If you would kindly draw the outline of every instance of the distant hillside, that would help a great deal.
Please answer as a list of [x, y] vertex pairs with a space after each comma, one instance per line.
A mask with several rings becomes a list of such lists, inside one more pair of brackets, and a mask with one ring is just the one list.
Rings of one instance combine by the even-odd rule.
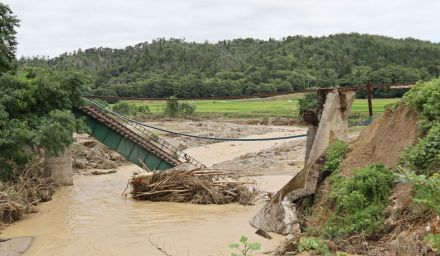
[[105, 95], [165, 97], [173, 95], [180, 97], [195, 97], [241, 95], [265, 92], [291, 91], [311, 87], [325, 87], [337, 85], [347, 85], [362, 84], [368, 81], [379, 83], [413, 82], [440, 76], [440, 44], [412, 39], [395, 39], [381, 36], [354, 34], [339, 34], [323, 37], [312, 37], [296, 36], [278, 40], [239, 39], [214, 43], [197, 43], [176, 39], [160, 39], [128, 47], [124, 49], [94, 48], [63, 54], [53, 59], [29, 58], [18, 60], [21, 68], [37, 66], [47, 68], [60, 69], [77, 68], [92, 77], [94, 93]]

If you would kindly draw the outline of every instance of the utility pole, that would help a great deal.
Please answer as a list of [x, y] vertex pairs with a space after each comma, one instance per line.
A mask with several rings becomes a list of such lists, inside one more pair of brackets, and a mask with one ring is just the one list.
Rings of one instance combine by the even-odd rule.
[[373, 116], [372, 99], [372, 91], [371, 84], [369, 81], [366, 85], [366, 89], [368, 101], [368, 103], [369, 117], [372, 117]]

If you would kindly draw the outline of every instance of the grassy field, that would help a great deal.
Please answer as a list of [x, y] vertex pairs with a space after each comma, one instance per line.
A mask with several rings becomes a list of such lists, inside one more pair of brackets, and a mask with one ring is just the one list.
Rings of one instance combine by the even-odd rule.
[[[221, 116], [243, 118], [260, 117], [285, 117], [296, 118], [298, 115], [298, 110], [297, 106], [298, 100], [302, 95], [297, 94], [261, 99], [227, 100], [200, 100], [188, 101], [197, 106], [196, 113], [200, 115], [215, 116]], [[161, 101], [133, 101], [128, 103], [139, 105], [146, 104], [152, 112], [157, 114], [162, 112], [164, 107], [165, 102]], [[386, 105], [397, 101], [400, 99], [373, 99], [373, 109], [374, 115], [378, 115], [384, 111]], [[368, 105], [366, 99], [356, 99], [353, 106], [353, 113], [368, 114]]]

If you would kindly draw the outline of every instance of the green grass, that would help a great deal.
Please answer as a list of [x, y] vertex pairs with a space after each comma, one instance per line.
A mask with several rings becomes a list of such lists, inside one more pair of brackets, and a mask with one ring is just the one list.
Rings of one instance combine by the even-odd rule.
[[[298, 115], [297, 100], [303, 96], [299, 94], [294, 95], [288, 95], [277, 97], [262, 99], [226, 100], [189, 100], [189, 102], [196, 105], [196, 113], [201, 115], [234, 117], [243, 118], [284, 117], [297, 118]], [[162, 112], [165, 104], [165, 101], [131, 101], [131, 103], [138, 105], [146, 104], [150, 108], [151, 112], [157, 114]], [[373, 99], [373, 109], [374, 115], [378, 115], [384, 111], [386, 105], [397, 101], [400, 99]], [[368, 114], [368, 104], [366, 99], [356, 99], [353, 105], [352, 112], [357, 113]]]

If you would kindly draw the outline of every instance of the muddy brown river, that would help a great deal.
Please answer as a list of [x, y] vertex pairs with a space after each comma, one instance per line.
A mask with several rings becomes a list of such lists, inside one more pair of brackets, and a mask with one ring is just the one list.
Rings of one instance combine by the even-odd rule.
[[[4, 230], [2, 237], [34, 236], [33, 243], [24, 256], [84, 256], [88, 255], [99, 256], [123, 255], [138, 256], [148, 256], [163, 255], [151, 244], [150, 240], [171, 255], [218, 256], [230, 255], [228, 244], [239, 241], [241, 235], [247, 235], [252, 242], [260, 242], [263, 248], [261, 252], [273, 251], [283, 238], [274, 234], [272, 240], [268, 240], [254, 234], [255, 230], [248, 223], [249, 219], [258, 211], [262, 203], [252, 206], [243, 206], [235, 204], [223, 205], [200, 205], [138, 201], [123, 197], [122, 194], [131, 175], [138, 167], [130, 165], [121, 167], [116, 174], [96, 176], [74, 176], [74, 187], [64, 187], [56, 192], [52, 201], [39, 205], [40, 212], [29, 216]], [[267, 175], [256, 178], [264, 190], [276, 191], [294, 175], [288, 175]], [[255, 143], [242, 146], [255, 149]], [[257, 148], [263, 148], [272, 146], [267, 143]], [[225, 152], [222, 152], [222, 160], [226, 159]], [[216, 162], [209, 158], [209, 164]], [[238, 155], [230, 155], [230, 160]], [[199, 154], [197, 159], [204, 159]], [[213, 143], [210, 148], [216, 148]]]

